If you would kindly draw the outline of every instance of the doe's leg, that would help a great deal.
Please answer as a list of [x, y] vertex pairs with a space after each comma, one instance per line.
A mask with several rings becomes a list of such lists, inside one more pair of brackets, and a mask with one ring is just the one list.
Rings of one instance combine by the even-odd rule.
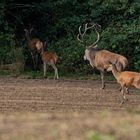
[[56, 78], [59, 79], [58, 72], [58, 70], [56, 66], [55, 65], [55, 64], [50, 65], [52, 66], [55, 72], [54, 79]]
[[125, 96], [125, 89], [127, 89], [127, 87], [123, 86], [122, 87], [122, 88], [121, 92], [123, 96], [123, 102], [122, 100], [121, 104], [125, 103], [126, 100], [128, 100]]
[[129, 89], [130, 88], [126, 87], [126, 94], [130, 94]]

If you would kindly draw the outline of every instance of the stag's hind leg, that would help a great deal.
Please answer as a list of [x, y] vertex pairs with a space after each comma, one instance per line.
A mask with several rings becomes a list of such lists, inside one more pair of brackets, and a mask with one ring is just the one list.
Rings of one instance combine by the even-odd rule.
[[105, 87], [104, 76], [104, 72], [102, 71], [100, 71], [101, 78], [102, 84], [102, 89], [106, 88]]
[[47, 68], [46, 67], [46, 63], [44, 61], [43, 67], [44, 73], [44, 77], [46, 77], [46, 72]]

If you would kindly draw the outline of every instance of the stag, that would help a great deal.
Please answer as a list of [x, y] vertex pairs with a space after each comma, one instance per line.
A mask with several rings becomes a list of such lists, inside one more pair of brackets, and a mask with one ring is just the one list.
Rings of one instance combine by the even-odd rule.
[[25, 33], [26, 41], [27, 39], [27, 46], [31, 54], [32, 59], [33, 63], [34, 70], [38, 69], [37, 68], [38, 60], [38, 53], [36, 44], [38, 43], [38, 44], [42, 45], [42, 43], [39, 43], [42, 41], [38, 38], [33, 38], [32, 39], [31, 34], [33, 30], [33, 28], [29, 29], [31, 30], [24, 29]]
[[93, 68], [95, 67], [96, 69], [100, 71], [101, 78], [102, 84], [102, 89], [106, 88], [105, 87], [104, 76], [105, 72], [111, 71], [109, 67], [111, 63], [112, 64], [115, 64], [113, 63], [117, 62], [115, 65], [118, 71], [122, 71], [127, 66], [128, 62], [127, 58], [121, 55], [111, 52], [107, 50], [101, 50], [97, 49], [97, 43], [98, 43], [100, 39], [100, 35], [98, 30], [101, 29], [101, 26], [97, 24], [94, 23], [91, 25], [90, 26], [86, 23], [84, 27], [84, 31], [82, 34], [81, 27], [83, 26], [79, 26], [79, 34], [77, 36], [77, 40], [80, 42], [85, 44], [84, 37], [88, 29], [94, 29], [97, 35], [97, 40], [95, 42], [88, 46], [86, 46], [84, 57], [84, 60], [88, 60], [90, 64]]

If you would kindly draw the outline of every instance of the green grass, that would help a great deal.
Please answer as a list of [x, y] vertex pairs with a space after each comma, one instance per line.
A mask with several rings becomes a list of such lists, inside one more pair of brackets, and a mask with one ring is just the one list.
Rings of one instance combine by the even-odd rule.
[[6, 71], [0, 70], [0, 76], [10, 75], [10, 73]]
[[[91, 74], [75, 73], [63, 71], [59, 71], [59, 77], [62, 78], [69, 78], [83, 80], [89, 80], [87, 79], [94, 80], [100, 80], [100, 74]], [[14, 72], [6, 71], [4, 70], [0, 70], [0, 76], [20, 76], [18, 77], [22, 76], [23, 77], [35, 79], [36, 78], [43, 78], [43, 71], [32, 71], [30, 70], [19, 73], [21, 74]], [[52, 79], [53, 79], [54, 75], [54, 71], [53, 70], [49, 71], [51, 70], [47, 71], [46, 77]], [[115, 80], [113, 76], [111, 74], [107, 74], [106, 76], [105, 74], [105, 80], [109, 80], [110, 81]]]
[[89, 136], [87, 137], [89, 137], [88, 140], [116, 140], [115, 136], [114, 136], [111, 134], [105, 134], [97, 132], [90, 132]]

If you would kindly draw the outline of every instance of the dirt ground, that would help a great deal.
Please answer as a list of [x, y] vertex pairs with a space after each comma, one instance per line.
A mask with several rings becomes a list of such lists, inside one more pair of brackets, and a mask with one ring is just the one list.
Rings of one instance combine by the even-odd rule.
[[9, 77], [5, 78], [0, 78], [0, 140], [68, 140], [133, 140], [140, 140], [140, 91], [136, 89], [130, 89], [131, 94], [125, 96], [129, 99], [125, 104], [121, 105], [122, 96], [118, 89], [119, 89], [119, 85], [114, 81], [108, 81], [105, 90], [100, 89], [101, 85], [100, 81], [87, 80], [65, 79], [56, 80], [46, 79], [38, 79], [16, 78]]

